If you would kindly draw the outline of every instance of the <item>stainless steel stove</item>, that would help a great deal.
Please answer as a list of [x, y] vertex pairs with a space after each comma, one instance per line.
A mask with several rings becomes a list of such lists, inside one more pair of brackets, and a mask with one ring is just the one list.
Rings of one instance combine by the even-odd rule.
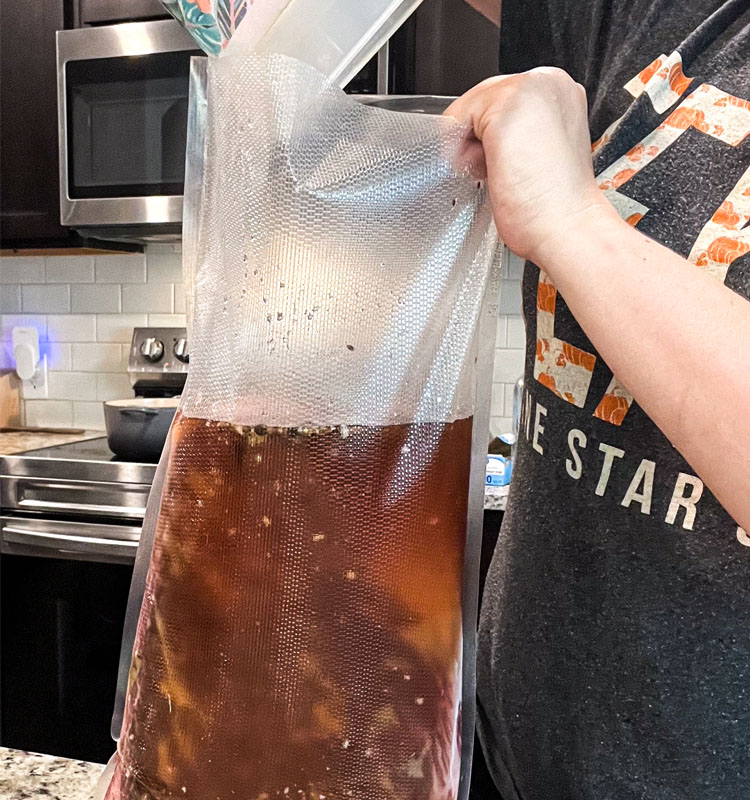
[[[103, 437], [0, 457], [0, 745], [90, 761], [106, 761], [114, 749], [109, 732], [114, 701], [120, 645], [133, 564], [156, 465], [118, 460]], [[135, 396], [173, 396], [180, 393], [186, 377], [189, 358], [184, 329], [141, 329], [134, 330], [129, 369]]]
[[136, 395], [148, 397], [172, 397], [180, 394], [184, 386], [189, 367], [189, 352], [186, 328], [135, 328], [129, 356], [128, 372]]
[[[153, 465], [118, 460], [109, 449], [105, 437], [75, 443], [65, 444], [0, 458], [0, 553], [117, 563], [132, 563], [155, 469]], [[128, 370], [135, 395], [146, 397], [176, 396], [180, 393], [186, 380], [189, 358], [185, 328], [135, 328], [132, 340]]]
[[108, 448], [106, 438], [97, 438], [0, 458], [0, 553], [128, 564], [134, 560], [147, 501], [156, 466], [119, 461]]

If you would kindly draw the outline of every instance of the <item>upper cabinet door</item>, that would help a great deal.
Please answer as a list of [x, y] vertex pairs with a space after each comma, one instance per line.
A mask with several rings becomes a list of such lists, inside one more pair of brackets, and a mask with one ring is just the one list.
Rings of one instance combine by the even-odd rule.
[[414, 91], [421, 94], [459, 95], [486, 78], [497, 74], [499, 58], [499, 29], [471, 8], [465, 0], [425, 0], [415, 14]]
[[64, 0], [0, 0], [0, 176], [0, 247], [69, 245], [75, 236], [60, 225], [56, 83], [56, 31], [64, 27]]

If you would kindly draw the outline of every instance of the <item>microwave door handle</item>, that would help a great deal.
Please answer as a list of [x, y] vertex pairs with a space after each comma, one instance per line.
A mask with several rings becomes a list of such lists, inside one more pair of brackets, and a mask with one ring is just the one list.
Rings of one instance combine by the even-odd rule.
[[77, 555], [86, 555], [93, 558], [97, 557], [101, 559], [112, 558], [130, 560], [134, 559], [138, 545], [138, 541], [113, 539], [85, 536], [75, 536], [27, 529], [7, 525], [2, 528], [2, 552], [9, 555], [15, 554], [28, 555], [31, 549], [38, 551], [40, 555], [71, 557]]

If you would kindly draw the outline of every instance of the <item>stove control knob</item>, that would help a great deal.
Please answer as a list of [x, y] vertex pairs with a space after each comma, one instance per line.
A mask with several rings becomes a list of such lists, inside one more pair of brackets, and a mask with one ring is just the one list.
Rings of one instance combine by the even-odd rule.
[[181, 338], [176, 340], [173, 350], [175, 356], [181, 363], [189, 363], [189, 353], [187, 339]]
[[151, 337], [144, 340], [141, 346], [140, 351], [145, 359], [150, 362], [158, 362], [164, 356], [164, 346], [162, 342], [155, 338]]

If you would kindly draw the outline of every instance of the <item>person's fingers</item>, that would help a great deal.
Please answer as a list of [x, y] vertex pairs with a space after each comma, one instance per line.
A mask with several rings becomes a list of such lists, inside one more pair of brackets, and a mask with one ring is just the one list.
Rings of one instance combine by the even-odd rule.
[[465, 95], [456, 100], [443, 112], [443, 116], [454, 118], [456, 120], [464, 123], [468, 122], [466, 111], [467, 104], [467, 99]]
[[512, 96], [513, 87], [521, 76], [509, 75], [490, 78], [477, 85], [455, 101], [444, 112], [444, 116], [450, 116], [471, 128], [478, 140], [482, 139], [487, 122], [502, 105], [507, 97]]
[[484, 180], [487, 176], [487, 171], [485, 153], [482, 143], [469, 131], [456, 154], [456, 169], [461, 172], [467, 172], [478, 180]]
[[443, 115], [453, 117], [463, 122], [469, 122], [478, 108], [492, 101], [495, 89], [517, 77], [512, 75], [496, 76], [487, 79], [473, 87], [454, 101], [445, 111]]
[[444, 112], [444, 116], [452, 118], [466, 126], [466, 134], [456, 155], [456, 168], [460, 171], [466, 171], [479, 180], [484, 180], [487, 174], [485, 152], [482, 143], [476, 136], [475, 129], [476, 116], [486, 99], [482, 97], [481, 83], [453, 102]]

